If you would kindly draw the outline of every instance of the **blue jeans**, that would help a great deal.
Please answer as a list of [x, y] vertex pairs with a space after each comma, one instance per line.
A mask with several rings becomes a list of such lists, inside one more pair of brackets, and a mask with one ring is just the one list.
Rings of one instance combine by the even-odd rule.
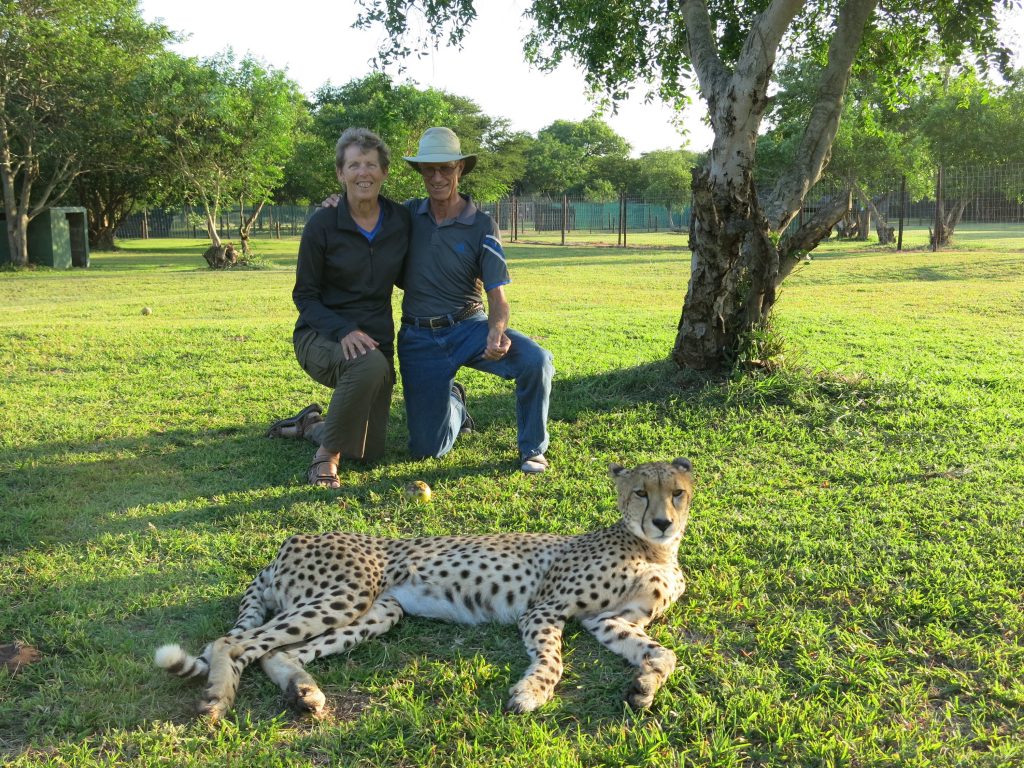
[[465, 366], [515, 381], [516, 412], [519, 455], [523, 458], [542, 453], [548, 448], [547, 419], [552, 378], [554, 373], [551, 353], [523, 334], [510, 329], [505, 332], [511, 341], [509, 352], [502, 360], [493, 361], [483, 358], [489, 328], [485, 313], [481, 312], [452, 326], [432, 329], [402, 324], [397, 337], [397, 346], [409, 431], [409, 452], [415, 458], [442, 457], [452, 449], [467, 411], [459, 400], [451, 394], [451, 388], [458, 369]]

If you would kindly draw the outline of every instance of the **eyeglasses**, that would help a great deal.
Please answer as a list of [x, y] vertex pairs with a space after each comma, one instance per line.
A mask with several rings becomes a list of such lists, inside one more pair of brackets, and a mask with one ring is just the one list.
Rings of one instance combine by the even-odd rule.
[[421, 175], [428, 179], [433, 177], [435, 173], [439, 173], [445, 178], [451, 178], [460, 167], [460, 163], [456, 162], [441, 165], [431, 164], [419, 164], [419, 170]]

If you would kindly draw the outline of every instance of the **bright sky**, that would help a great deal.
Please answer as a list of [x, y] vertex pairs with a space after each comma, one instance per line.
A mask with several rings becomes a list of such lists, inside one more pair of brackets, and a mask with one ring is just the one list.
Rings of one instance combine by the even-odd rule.
[[[269, 64], [284, 70], [309, 94], [328, 81], [337, 86], [368, 74], [384, 30], [357, 31], [351, 28], [358, 11], [354, 0], [288, 0], [283, 3], [261, 3], [250, 0], [140, 0], [144, 16], [152, 21], [160, 17], [172, 29], [191, 36], [175, 49], [186, 55], [209, 56], [231, 46], [238, 55], [250, 52]], [[432, 86], [474, 100], [487, 115], [509, 118], [514, 129], [535, 133], [557, 119], [580, 121], [593, 112], [581, 71], [566, 62], [550, 74], [529, 67], [524, 60], [521, 43], [530, 25], [522, 16], [527, 0], [476, 0], [478, 16], [466, 36], [463, 49], [442, 49], [421, 59], [409, 58], [406, 73], [388, 72], [397, 79], [409, 79], [422, 87]], [[672, 124], [673, 110], [659, 102], [644, 105], [645, 86], [639, 84], [633, 98], [619, 105], [619, 113], [603, 118], [632, 145], [634, 155], [656, 149], [687, 146], [695, 151], [709, 148], [712, 134], [702, 121], [703, 104], [698, 102], [684, 116], [685, 136]], [[1007, 43], [1017, 52], [1016, 66], [1024, 66], [1024, 14], [1019, 11], [1006, 13]]]

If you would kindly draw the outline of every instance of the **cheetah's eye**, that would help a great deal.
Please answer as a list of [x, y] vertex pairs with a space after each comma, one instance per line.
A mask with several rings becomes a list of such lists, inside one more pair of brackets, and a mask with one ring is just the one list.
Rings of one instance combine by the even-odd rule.
[[646, 491], [642, 490], [638, 490], [634, 491], [635, 495], [641, 498], [647, 498], [648, 495]]
[[682, 496], [684, 492], [682, 489], [675, 489], [672, 493], [673, 498], [678, 498]]

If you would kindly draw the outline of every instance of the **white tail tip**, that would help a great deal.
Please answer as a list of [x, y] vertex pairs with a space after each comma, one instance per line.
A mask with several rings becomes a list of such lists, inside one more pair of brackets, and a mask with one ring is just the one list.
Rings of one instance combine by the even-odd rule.
[[156, 666], [165, 669], [169, 669], [173, 667], [180, 667], [189, 656], [178, 644], [166, 644], [158, 648], [155, 653], [154, 658]]

